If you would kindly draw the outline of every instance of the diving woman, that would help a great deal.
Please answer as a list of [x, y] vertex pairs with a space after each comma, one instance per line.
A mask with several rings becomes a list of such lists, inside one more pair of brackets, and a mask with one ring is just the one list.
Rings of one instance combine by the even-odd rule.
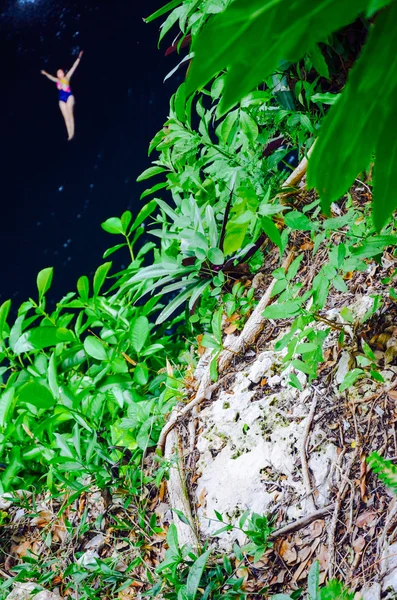
[[61, 68], [57, 72], [57, 76], [55, 77], [42, 70], [41, 74], [45, 75], [47, 78], [56, 83], [59, 91], [59, 106], [65, 121], [69, 142], [74, 136], [75, 129], [74, 118], [74, 108], [75, 100], [70, 87], [70, 80], [80, 62], [83, 52], [81, 51], [77, 59], [70, 70], [66, 74]]

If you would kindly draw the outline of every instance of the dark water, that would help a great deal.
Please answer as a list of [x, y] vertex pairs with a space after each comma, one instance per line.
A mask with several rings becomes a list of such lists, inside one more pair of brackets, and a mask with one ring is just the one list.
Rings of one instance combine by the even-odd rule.
[[[99, 224], [110, 216], [119, 216], [126, 208], [136, 213], [142, 206], [139, 196], [143, 188], [135, 183], [136, 178], [149, 164], [147, 150], [150, 140], [166, 120], [170, 96], [183, 74], [163, 84], [164, 77], [181, 58], [174, 56], [164, 58], [167, 41], [158, 51], [157, 44], [159, 21], [146, 26], [142, 19], [165, 3], [161, 0], [97, 0], [90, 3], [76, 0], [9, 0], [0, 14], [1, 93], [0, 97], [2, 158], [0, 164], [2, 200], [0, 234], [1, 254], [0, 301], [11, 297], [15, 306], [35, 293], [35, 274], [44, 267], [55, 266], [55, 274], [51, 300], [57, 299], [75, 287], [76, 279], [83, 274], [90, 275], [101, 262], [104, 249], [122, 240], [103, 232]], [[40, 75], [41, 68], [55, 75], [57, 68], [69, 69], [81, 48], [86, 52], [72, 80], [72, 87], [76, 100], [76, 133], [74, 141], [66, 142], [66, 130], [59, 110], [56, 85]]]

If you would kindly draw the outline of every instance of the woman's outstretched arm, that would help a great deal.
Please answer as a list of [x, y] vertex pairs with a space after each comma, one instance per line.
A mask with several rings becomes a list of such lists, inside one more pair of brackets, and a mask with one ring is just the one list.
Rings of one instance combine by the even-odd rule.
[[67, 72], [66, 77], [69, 81], [70, 80], [75, 71], [79, 64], [82, 56], [83, 55], [83, 51], [82, 50], [79, 54], [79, 56], [74, 63], [71, 69]]
[[47, 71], [42, 70], [41, 73], [41, 74], [46, 76], [49, 79], [54, 82], [58, 82], [58, 78], [51, 75], [46, 72]]

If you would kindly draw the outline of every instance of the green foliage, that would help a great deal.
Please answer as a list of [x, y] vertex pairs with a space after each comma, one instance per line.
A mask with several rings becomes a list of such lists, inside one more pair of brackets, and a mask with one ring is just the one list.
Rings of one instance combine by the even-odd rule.
[[[308, 596], [309, 600], [352, 600], [354, 596], [354, 592], [352, 592], [339, 581], [335, 579], [330, 580], [325, 586], [321, 587], [319, 585], [320, 569], [319, 561], [315, 561], [311, 567], [308, 576]], [[292, 594], [289, 596], [285, 594], [276, 594], [271, 597], [271, 600], [290, 600], [296, 596]]]
[[390, 488], [397, 494], [397, 468], [392, 461], [385, 459], [378, 454], [374, 452], [367, 459], [369, 466], [378, 476], [385, 485]]
[[377, 159], [375, 172], [374, 203], [374, 222], [379, 231], [395, 209], [397, 204], [390, 200], [393, 187], [393, 172], [395, 168], [395, 140], [390, 127], [395, 111], [396, 64], [389, 58], [396, 55], [395, 40], [396, 4], [389, 0], [376, 5], [370, 0], [355, 0], [347, 3], [340, 0], [330, 3], [326, 1], [301, 0], [292, 6], [285, 0], [266, 2], [262, 0], [235, 0], [222, 13], [211, 18], [204, 28], [193, 39], [194, 58], [187, 82], [186, 92], [188, 96], [205, 85], [223, 69], [227, 68], [219, 114], [223, 114], [250, 92], [268, 76], [280, 69], [283, 62], [295, 63], [308, 53], [321, 76], [328, 76], [327, 64], [317, 45], [342, 27], [352, 22], [361, 14], [371, 16], [378, 10], [391, 3], [376, 19], [361, 57], [353, 69], [341, 98], [327, 116], [309, 166], [309, 183], [319, 191], [324, 209], [328, 210], [331, 203], [343, 195], [361, 171], [367, 168], [374, 152]]

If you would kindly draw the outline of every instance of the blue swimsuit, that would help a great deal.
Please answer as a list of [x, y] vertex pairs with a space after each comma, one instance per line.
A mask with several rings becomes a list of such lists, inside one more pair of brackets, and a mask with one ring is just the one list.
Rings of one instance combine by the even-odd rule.
[[59, 90], [59, 100], [66, 103], [72, 94], [70, 86], [68, 80], [64, 79], [63, 79], [59, 82], [57, 82], [57, 86]]

